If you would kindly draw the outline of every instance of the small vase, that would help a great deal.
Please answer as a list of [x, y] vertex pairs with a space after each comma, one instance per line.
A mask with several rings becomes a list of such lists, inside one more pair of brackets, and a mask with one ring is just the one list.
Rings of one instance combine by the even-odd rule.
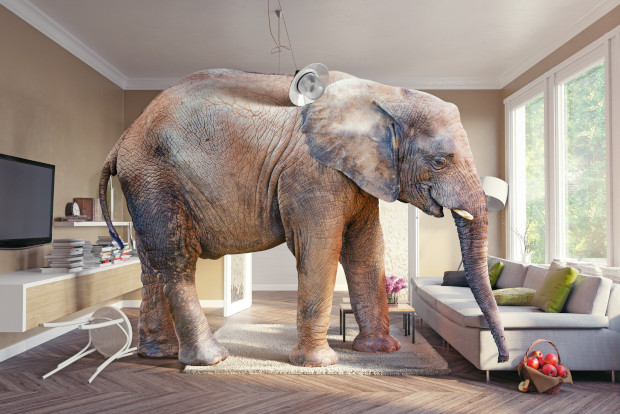
[[390, 304], [398, 304], [398, 294], [396, 293], [388, 293], [387, 296], [387, 303]]
[[521, 261], [522, 263], [527, 265], [531, 264], [531, 253], [527, 252], [522, 252], [521, 255]]

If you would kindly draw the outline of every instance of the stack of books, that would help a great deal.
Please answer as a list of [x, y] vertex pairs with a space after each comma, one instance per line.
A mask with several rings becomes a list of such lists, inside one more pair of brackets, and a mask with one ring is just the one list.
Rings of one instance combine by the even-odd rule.
[[111, 265], [113, 260], [112, 253], [112, 246], [111, 246], [97, 244], [92, 247], [92, 252], [94, 256], [98, 262], [98, 266], [107, 266]]
[[122, 252], [118, 243], [110, 236], [99, 236], [96, 245], [93, 246], [93, 251], [96, 256], [99, 251], [101, 253], [102, 265], [104, 264], [104, 257], [107, 261], [109, 258], [109, 264], [122, 261]]
[[50, 266], [41, 268], [41, 271], [46, 273], [57, 272], [77, 272], [82, 271], [84, 267], [83, 257], [83, 247], [85, 243], [82, 239], [55, 239], [52, 243], [52, 250], [50, 254], [45, 256], [50, 262]]
[[100, 258], [96, 256], [93, 252], [93, 244], [89, 241], [85, 241], [83, 248], [83, 261], [85, 269], [96, 268], [101, 266], [101, 262]]

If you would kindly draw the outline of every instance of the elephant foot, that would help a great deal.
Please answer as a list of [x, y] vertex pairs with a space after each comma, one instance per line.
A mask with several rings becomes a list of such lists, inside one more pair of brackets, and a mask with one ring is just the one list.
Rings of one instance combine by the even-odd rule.
[[176, 336], [172, 339], [157, 337], [153, 337], [146, 339], [141, 335], [138, 347], [138, 353], [140, 356], [152, 358], [168, 358], [177, 357], [179, 348]]
[[207, 342], [196, 345], [181, 346], [178, 357], [179, 361], [187, 365], [214, 365], [226, 359], [229, 355], [228, 350], [224, 347], [215, 339], [211, 338]]
[[289, 359], [292, 364], [297, 366], [312, 367], [323, 367], [336, 364], [338, 363], [338, 357], [334, 350], [326, 343], [323, 346], [311, 348], [304, 347], [298, 344], [290, 353]]
[[394, 352], [400, 349], [401, 345], [398, 339], [389, 334], [385, 334], [376, 336], [363, 336], [360, 334], [355, 339], [353, 343], [353, 348], [355, 351], [372, 353], [387, 353]]

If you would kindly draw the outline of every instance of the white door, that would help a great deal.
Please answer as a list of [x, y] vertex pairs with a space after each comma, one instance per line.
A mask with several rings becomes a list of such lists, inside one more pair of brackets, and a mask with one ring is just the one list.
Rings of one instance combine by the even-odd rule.
[[227, 317], [250, 307], [252, 303], [252, 256], [250, 252], [246, 254], [232, 255], [226, 255], [224, 258], [224, 316]]

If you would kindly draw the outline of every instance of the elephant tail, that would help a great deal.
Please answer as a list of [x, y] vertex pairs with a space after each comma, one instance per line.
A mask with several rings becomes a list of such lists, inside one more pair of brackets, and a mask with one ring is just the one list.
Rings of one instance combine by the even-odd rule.
[[110, 236], [118, 243], [120, 249], [124, 249], [124, 245], [112, 223], [111, 220], [107, 203], [107, 190], [110, 177], [117, 174], [116, 165], [119, 148], [123, 137], [121, 137], [109, 154], [104, 163], [101, 174], [99, 186], [99, 198], [103, 216], [108, 228]]

